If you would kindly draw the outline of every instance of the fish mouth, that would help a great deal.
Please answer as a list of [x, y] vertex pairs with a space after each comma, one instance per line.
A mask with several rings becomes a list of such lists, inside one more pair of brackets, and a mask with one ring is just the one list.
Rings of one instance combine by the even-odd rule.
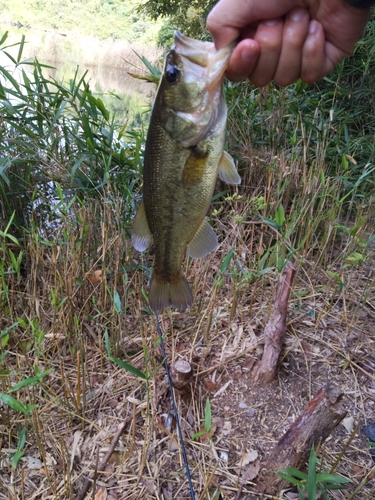
[[186, 112], [178, 112], [179, 116], [195, 123], [195, 133], [179, 142], [184, 147], [189, 147], [194, 146], [206, 137], [207, 133], [214, 127], [222, 113], [227, 111], [220, 104], [222, 100], [222, 82], [227, 65], [232, 51], [236, 43], [235, 42], [217, 51], [213, 42], [196, 40], [185, 35], [178, 31], [174, 32], [174, 44], [171, 48], [180, 56], [183, 66], [184, 78], [188, 81], [192, 81], [198, 83], [202, 91], [202, 100], [199, 106]]
[[174, 43], [172, 47], [184, 60], [184, 65], [186, 69], [186, 74], [190, 74], [192, 79], [197, 77], [204, 79], [206, 87], [210, 90], [216, 87], [223, 77], [232, 51], [235, 45], [235, 42], [217, 51], [213, 42], [197, 40], [189, 37], [183, 34], [179, 31], [174, 31]]

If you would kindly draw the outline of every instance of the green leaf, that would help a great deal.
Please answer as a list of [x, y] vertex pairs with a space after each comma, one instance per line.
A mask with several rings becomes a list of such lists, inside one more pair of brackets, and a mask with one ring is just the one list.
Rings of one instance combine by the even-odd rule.
[[89, 149], [92, 153], [95, 153], [95, 146], [93, 140], [90, 139], [90, 137], [87, 137], [86, 140], [87, 145]]
[[3, 362], [9, 351], [4, 351], [0, 356], [0, 364]]
[[0, 46], [5, 42], [9, 34], [9, 33], [7, 30], [2, 37], [0, 41]]
[[25, 35], [22, 35], [21, 40], [21, 42], [19, 44], [19, 49], [17, 57], [17, 63], [19, 64], [21, 60], [24, 46], [25, 42]]
[[278, 225], [280, 228], [284, 225], [285, 221], [285, 212], [283, 206], [284, 205], [280, 205], [277, 210], [275, 214], [275, 220]]
[[292, 476], [290, 476], [281, 472], [277, 472], [277, 473], [280, 477], [286, 481], [298, 486], [301, 485], [301, 480], [296, 478]]
[[12, 468], [16, 469], [23, 454], [23, 450], [17, 450], [16, 452], [12, 454], [12, 458], [11, 462]]
[[262, 217], [262, 221], [266, 224], [275, 229], [279, 231], [281, 228], [277, 222], [267, 218], [266, 217]]
[[0, 401], [7, 405], [16, 411], [29, 415], [29, 408], [11, 396], [7, 394], [0, 393]]
[[223, 274], [225, 273], [228, 267], [233, 256], [234, 250], [234, 248], [232, 247], [224, 258], [220, 268], [220, 272]]
[[120, 313], [122, 310], [122, 306], [121, 299], [117, 291], [115, 290], [114, 289], [113, 298], [114, 305], [116, 312], [116, 313]]
[[201, 436], [208, 433], [207, 432], [206, 430], [202, 430], [204, 431], [200, 431], [194, 434], [191, 438], [193, 440], [194, 440]]
[[96, 100], [96, 104], [98, 108], [101, 112], [103, 116], [106, 120], [109, 120], [109, 112], [106, 108], [103, 102], [100, 98], [97, 98]]
[[335, 483], [341, 483], [343, 484], [352, 482], [351, 481], [351, 480], [347, 478], [327, 473], [318, 473], [316, 476], [316, 481], [320, 483], [330, 483], [328, 482]]
[[316, 498], [317, 489], [316, 468], [316, 457], [314, 448], [312, 446], [309, 459], [308, 470], [308, 481], [307, 485], [308, 495], [309, 500], [315, 500]]
[[8, 394], [14, 392], [16, 392], [21, 389], [28, 386], [32, 386], [37, 384], [38, 382], [38, 377], [36, 377], [34, 376], [23, 380], [13, 386], [8, 392]]
[[288, 468], [283, 469], [282, 472], [284, 472], [290, 475], [300, 479], [303, 480], [307, 480], [307, 474], [297, 469], [288, 467]]
[[145, 380], [149, 380], [146, 374], [132, 365], [129, 364], [120, 359], [109, 357], [109, 360], [113, 362], [122, 368], [123, 368], [136, 376], [137, 376]]
[[209, 398], [208, 397], [206, 401], [205, 412], [205, 428], [207, 432], [210, 432], [212, 424], [211, 411], [211, 407]]
[[17, 448], [18, 450], [22, 450], [23, 449], [26, 442], [27, 433], [27, 429], [23, 427], [19, 435]]

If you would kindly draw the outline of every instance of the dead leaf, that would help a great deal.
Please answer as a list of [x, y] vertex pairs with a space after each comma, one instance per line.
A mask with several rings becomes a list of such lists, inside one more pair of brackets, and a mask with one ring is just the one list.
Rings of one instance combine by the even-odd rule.
[[311, 348], [308, 342], [304, 340], [301, 341], [301, 346], [304, 353], [307, 359], [310, 360], [312, 359], [312, 353]]
[[94, 500], [107, 500], [107, 489], [103, 487], [100, 487], [95, 494]]
[[215, 383], [211, 381], [212, 380], [208, 378], [204, 378], [203, 381], [204, 384], [207, 389], [211, 392], [216, 392], [216, 387]]
[[223, 425], [223, 430], [227, 432], [230, 432], [232, 429], [232, 425], [230, 421], [225, 421]]
[[144, 480], [143, 483], [148, 493], [152, 495], [155, 495], [156, 490], [157, 492], [157, 487], [154, 480]]
[[344, 418], [341, 422], [349, 434], [353, 431], [354, 425], [355, 420], [353, 416], [351, 416]]
[[[114, 466], [120, 465], [124, 456], [124, 454], [119, 452], [120, 451], [114, 451], [108, 461], [108, 464], [112, 464], [114, 469]], [[111, 471], [112, 473], [113, 471], [113, 470]]]
[[119, 500], [119, 498], [117, 494], [113, 491], [108, 495], [107, 500]]
[[177, 343], [175, 349], [177, 353], [181, 353], [187, 350], [187, 348], [185, 344], [183, 343]]
[[248, 452], [243, 454], [240, 460], [237, 464], [237, 466], [242, 467], [243, 467], [254, 461], [258, 458], [258, 452], [255, 450], [251, 450]]
[[87, 273], [86, 276], [87, 279], [92, 283], [97, 283], [102, 281], [103, 279], [103, 270], [95, 270], [95, 271]]
[[75, 455], [79, 458], [81, 457], [81, 451], [79, 446], [79, 442], [81, 438], [82, 432], [83, 431], [77, 431], [74, 433], [73, 440], [71, 456], [70, 471], [74, 470], [73, 469]]
[[261, 461], [257, 460], [255, 462], [248, 465], [242, 469], [241, 478], [247, 481], [251, 481], [257, 477], [259, 473], [260, 467], [260, 462]]
[[175, 439], [171, 438], [169, 441], [168, 446], [168, 451], [172, 453], [176, 452], [180, 449], [179, 448], [177, 441]]
[[247, 357], [244, 362], [243, 368], [248, 371], [251, 371], [256, 361], [256, 358], [252, 356], [248, 357]]
[[42, 465], [43, 465], [41, 460], [33, 457], [31, 456], [23, 456], [21, 460], [25, 462], [27, 462], [27, 466], [29, 469], [33, 469], [37, 470], [41, 469]]
[[207, 430], [206, 429], [205, 427], [201, 427], [198, 432], [204, 432], [202, 435], [199, 436], [200, 441], [204, 443], [208, 442], [213, 436], [215, 433], [217, 429], [217, 426], [214, 424], [212, 424], [209, 433], [203, 431]]

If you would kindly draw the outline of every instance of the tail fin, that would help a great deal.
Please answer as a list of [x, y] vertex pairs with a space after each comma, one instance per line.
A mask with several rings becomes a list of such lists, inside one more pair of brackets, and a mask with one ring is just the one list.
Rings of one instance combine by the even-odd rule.
[[181, 310], [185, 309], [193, 304], [193, 296], [189, 285], [182, 273], [176, 281], [167, 283], [158, 281], [157, 275], [153, 274], [149, 296], [149, 303], [152, 310], [156, 312], [160, 311], [164, 308], [171, 306]]

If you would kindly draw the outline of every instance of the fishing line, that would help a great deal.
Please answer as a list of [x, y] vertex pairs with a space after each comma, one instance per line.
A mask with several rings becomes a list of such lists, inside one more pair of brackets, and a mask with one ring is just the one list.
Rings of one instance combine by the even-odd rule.
[[161, 349], [168, 381], [173, 410], [175, 415], [176, 424], [177, 426], [180, 444], [184, 462], [186, 473], [187, 478], [189, 485], [191, 500], [195, 500], [195, 495], [192, 482], [189, 465], [187, 457], [186, 450], [181, 429], [179, 416], [174, 396], [174, 392], [169, 370], [167, 359], [164, 346], [163, 337], [158, 316], [155, 312], [158, 332], [160, 340]]
[[[190, 472], [189, 463], [187, 457], [184, 441], [180, 424], [180, 420], [174, 396], [173, 386], [172, 383], [166, 354], [164, 345], [163, 336], [159, 320], [158, 314], [154, 312], [156, 320], [163, 360], [167, 376], [173, 410], [176, 422], [181, 449], [182, 454], [187, 478], [189, 486], [191, 499], [196, 500]], [[144, 265], [149, 281], [151, 273], [146, 261], [145, 255], [143, 252]]]

